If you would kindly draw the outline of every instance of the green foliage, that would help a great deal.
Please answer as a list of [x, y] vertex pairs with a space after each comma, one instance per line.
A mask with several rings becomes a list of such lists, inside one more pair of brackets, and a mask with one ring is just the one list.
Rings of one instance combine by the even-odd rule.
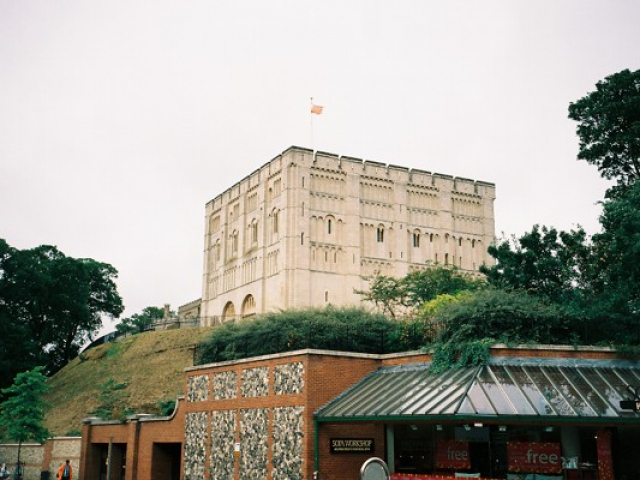
[[577, 335], [573, 327], [576, 321], [568, 311], [556, 305], [547, 303], [536, 297], [522, 292], [509, 292], [497, 289], [484, 289], [461, 297], [457, 301], [444, 304], [435, 313], [434, 320], [440, 327], [439, 335], [434, 345], [433, 363], [436, 369], [462, 365], [476, 365], [488, 356], [490, 344], [499, 342], [518, 344], [522, 343], [565, 344]]
[[490, 267], [483, 265], [480, 270], [487, 276], [487, 281], [495, 287], [510, 290], [521, 290], [557, 302], [573, 302], [582, 291], [576, 288], [586, 286], [585, 274], [590, 270], [591, 248], [584, 230], [580, 229], [567, 232], [536, 225], [531, 230], [520, 237], [502, 241], [489, 247], [488, 252], [496, 261], [496, 265]]
[[126, 390], [128, 382], [117, 383], [112, 377], [100, 385], [99, 405], [93, 410], [90, 413], [104, 420], [123, 420], [128, 415], [134, 413], [127, 405], [129, 396]]
[[160, 415], [164, 416], [168, 416], [172, 415], [176, 407], [176, 400], [174, 399], [171, 399], [167, 400], [159, 401], [157, 404], [160, 411]]
[[287, 310], [233, 323], [227, 323], [214, 330], [209, 338], [198, 347], [198, 363], [216, 362], [309, 348], [350, 351], [368, 353], [382, 353], [406, 350], [419, 347], [423, 342], [418, 338], [410, 339], [403, 336], [400, 323], [391, 321], [382, 315], [370, 313], [360, 308], [342, 308], [328, 307], [324, 309]]
[[455, 343], [449, 342], [435, 344], [432, 353], [432, 362], [430, 368], [434, 373], [439, 373], [452, 368], [479, 366], [485, 364], [490, 357], [490, 348], [495, 342], [490, 339], [481, 339]]
[[77, 429], [73, 429], [68, 431], [65, 433], [65, 436], [70, 437], [78, 437], [82, 436], [82, 431]]
[[0, 427], [7, 438], [21, 444], [28, 441], [35, 441], [42, 444], [49, 437], [49, 433], [43, 425], [44, 416], [47, 405], [42, 399], [48, 388], [45, 375], [43, 373], [45, 367], [36, 367], [29, 371], [17, 374], [12, 385], [1, 392], [7, 397], [0, 405]]
[[155, 322], [163, 318], [164, 314], [163, 308], [159, 307], [150, 306], [144, 308], [141, 313], [134, 314], [130, 317], [125, 318], [118, 324], [116, 326], [117, 331], [121, 333], [130, 333], [132, 334], [142, 332], [146, 330]]
[[640, 70], [632, 72], [627, 69], [607, 77], [595, 85], [597, 89], [569, 106], [569, 118], [578, 122], [577, 133], [580, 140], [580, 149], [578, 158], [596, 166], [603, 177], [616, 180], [619, 186], [626, 186], [635, 182], [640, 176]]
[[432, 265], [425, 269], [413, 271], [403, 278], [399, 279], [382, 275], [377, 275], [371, 279], [368, 291], [357, 291], [365, 300], [373, 303], [385, 313], [394, 318], [402, 311], [416, 308], [442, 294], [448, 294], [455, 295], [460, 292], [478, 289], [484, 286], [484, 281], [472, 277], [451, 266]]
[[594, 288], [599, 294], [599, 301], [611, 311], [640, 320], [640, 182], [617, 191], [616, 195], [603, 202], [603, 213], [600, 218], [603, 232], [593, 236], [598, 264], [598, 274], [593, 277]]
[[0, 332], [9, 345], [0, 355], [1, 372], [0, 387], [8, 385], [13, 375], [18, 371], [32, 368], [36, 365], [46, 364], [48, 372], [57, 370], [77, 354], [81, 345], [101, 327], [103, 315], [118, 316], [123, 308], [115, 283], [117, 272], [112, 266], [90, 259], [77, 259], [68, 257], [52, 246], [42, 246], [27, 250], [18, 250], [8, 245], [6, 241], [0, 239]]

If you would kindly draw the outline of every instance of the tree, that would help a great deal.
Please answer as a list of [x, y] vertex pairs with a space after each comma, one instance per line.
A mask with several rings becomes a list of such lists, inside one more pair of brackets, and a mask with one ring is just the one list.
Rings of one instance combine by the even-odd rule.
[[569, 105], [569, 118], [578, 122], [577, 133], [580, 140], [580, 149], [578, 158], [596, 166], [603, 177], [616, 180], [619, 186], [628, 186], [640, 178], [640, 70], [632, 72], [627, 69], [607, 77], [596, 84], [596, 90], [575, 102]]
[[593, 281], [599, 299], [599, 303], [612, 311], [627, 317], [635, 317], [636, 324], [640, 318], [640, 182], [621, 190], [615, 197], [603, 202], [603, 212], [600, 219], [603, 231], [593, 236], [598, 264], [598, 275], [594, 276]]
[[[0, 239], [0, 325], [3, 330], [14, 328], [16, 335], [21, 335], [24, 360], [15, 360], [30, 367], [46, 363], [49, 372], [57, 370], [77, 354], [81, 345], [101, 327], [103, 315], [118, 317], [124, 308], [114, 281], [117, 277], [117, 271], [110, 265], [90, 259], [76, 259], [65, 255], [55, 247], [45, 245], [26, 250], [18, 250], [8, 245], [6, 241]], [[11, 359], [4, 357], [3, 361], [11, 363]]]
[[101, 392], [100, 393], [98, 406], [93, 410], [90, 413], [104, 420], [124, 420], [126, 416], [134, 413], [127, 405], [129, 394], [125, 391], [130, 382], [117, 383], [113, 378], [110, 378], [100, 385]]
[[462, 291], [474, 290], [483, 286], [484, 282], [461, 271], [455, 267], [434, 265], [425, 269], [413, 271], [401, 279], [382, 275], [376, 275], [370, 280], [369, 290], [355, 292], [362, 296], [365, 301], [371, 302], [381, 309], [383, 313], [387, 314], [394, 318], [403, 310], [416, 308], [442, 294], [455, 295]]
[[117, 331], [123, 333], [138, 333], [147, 330], [154, 322], [163, 318], [164, 316], [164, 308], [150, 306], [144, 308], [141, 313], [134, 314], [130, 317], [125, 318], [118, 324], [116, 326]]
[[18, 454], [17, 465], [20, 465], [21, 444], [32, 440], [42, 444], [49, 436], [49, 432], [43, 425], [44, 415], [47, 404], [42, 400], [42, 395], [47, 392], [48, 387], [44, 373], [44, 367], [39, 367], [16, 375], [13, 385], [1, 391], [7, 398], [0, 405], [0, 427], [8, 439], [18, 442]]
[[488, 253], [497, 260], [494, 266], [481, 266], [480, 271], [485, 274], [489, 283], [495, 287], [511, 291], [521, 290], [557, 302], [572, 303], [578, 301], [588, 287], [588, 278], [593, 260], [591, 245], [583, 228], [566, 232], [543, 226], [535, 225], [530, 232], [527, 232], [520, 237], [502, 241], [488, 248]]

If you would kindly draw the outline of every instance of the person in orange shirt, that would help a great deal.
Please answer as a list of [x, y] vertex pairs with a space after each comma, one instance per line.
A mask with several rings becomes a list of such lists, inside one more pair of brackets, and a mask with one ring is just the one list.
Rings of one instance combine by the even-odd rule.
[[60, 480], [72, 480], [72, 467], [70, 464], [70, 460], [67, 459], [65, 463], [60, 466], [57, 473], [57, 479]]

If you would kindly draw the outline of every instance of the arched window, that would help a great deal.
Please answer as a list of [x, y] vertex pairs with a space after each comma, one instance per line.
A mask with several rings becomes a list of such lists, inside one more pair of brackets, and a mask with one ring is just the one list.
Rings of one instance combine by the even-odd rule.
[[420, 247], [420, 233], [419, 231], [415, 231], [413, 234], [413, 247], [418, 248]]
[[238, 254], [238, 231], [234, 230], [231, 235], [231, 239], [232, 255], [234, 256]]
[[377, 242], [379, 243], [383, 243], [384, 241], [384, 228], [383, 226], [379, 226], [377, 229], [377, 236], [376, 234]]
[[252, 316], [256, 314], [256, 304], [255, 300], [253, 296], [249, 294], [244, 298], [242, 305], [242, 312], [241, 310], [242, 317], [247, 317]]
[[332, 220], [330, 217], [327, 221], [327, 233], [330, 234], [332, 233]]
[[227, 303], [224, 308], [222, 314], [222, 321], [234, 320], [235, 316], [235, 311], [234, 304], [231, 302], [227, 302]]
[[449, 264], [449, 255], [450, 254], [446, 253], [445, 254], [444, 264], [447, 265]]
[[252, 245], [256, 245], [258, 242], [258, 224], [257, 220], [253, 220], [252, 224], [251, 225], [251, 241]]

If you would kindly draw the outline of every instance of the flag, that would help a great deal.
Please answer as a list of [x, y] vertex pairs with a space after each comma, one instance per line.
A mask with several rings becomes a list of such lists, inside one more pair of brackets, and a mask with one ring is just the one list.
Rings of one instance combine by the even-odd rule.
[[311, 113], [319, 115], [323, 113], [323, 108], [325, 107], [321, 106], [312, 104], [311, 107]]

